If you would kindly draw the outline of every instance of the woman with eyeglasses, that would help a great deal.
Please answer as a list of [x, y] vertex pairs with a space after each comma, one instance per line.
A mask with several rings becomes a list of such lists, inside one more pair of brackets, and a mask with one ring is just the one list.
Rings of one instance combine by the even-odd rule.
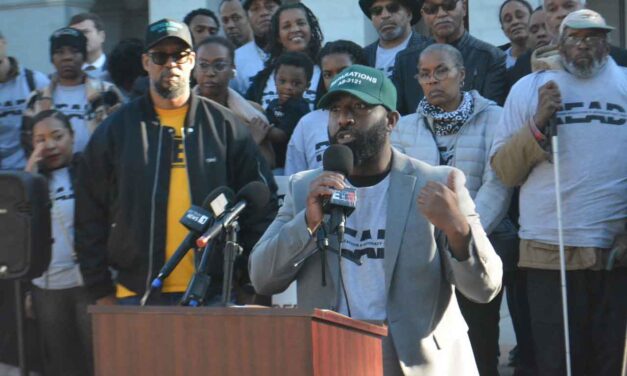
[[[469, 92], [461, 90], [466, 74], [461, 53], [455, 48], [446, 44], [432, 44], [421, 53], [418, 64], [417, 79], [425, 95], [419, 104], [415, 113], [402, 117], [391, 135], [393, 145], [407, 155], [434, 165], [447, 165], [456, 167], [463, 171], [467, 178], [466, 185], [474, 201], [484, 229], [501, 257], [501, 251], [516, 243], [516, 233], [510, 221], [505, 218], [509, 206], [510, 192], [497, 178], [489, 163], [493, 140], [502, 110], [497, 104], [483, 97], [475, 89]], [[502, 292], [492, 302], [485, 304], [474, 303], [457, 292], [457, 298], [463, 315], [469, 327], [469, 336], [480, 375], [497, 375], [500, 307]]]
[[42, 276], [33, 280], [32, 305], [40, 333], [43, 352], [45, 375], [74, 375], [79, 376], [92, 374], [92, 347], [90, 318], [87, 313], [87, 306], [95, 303], [84, 287], [84, 283], [76, 257], [74, 246], [74, 185], [79, 155], [73, 155], [74, 134], [68, 118], [58, 110], [45, 110], [33, 117], [32, 139], [34, 148], [25, 168], [27, 172], [40, 173], [48, 178], [51, 207], [51, 220], [53, 241], [51, 262]]
[[271, 143], [266, 137], [271, 127], [261, 107], [257, 103], [246, 100], [234, 90], [229, 87], [229, 83], [235, 75], [234, 54], [235, 47], [231, 42], [222, 37], [209, 37], [196, 45], [196, 65], [194, 69], [194, 77], [197, 83], [193, 90], [199, 95], [209, 98], [233, 111], [238, 118], [247, 125], [253, 138], [270, 167], [274, 169], [275, 161], [275, 154]]
[[[270, 57], [266, 63], [265, 68], [258, 73], [252, 80], [252, 84], [246, 94], [247, 98], [262, 105], [265, 110], [271, 101], [279, 97], [274, 79], [276, 59], [284, 52], [302, 52], [308, 55], [311, 60], [315, 61], [323, 41], [323, 35], [316, 17], [308, 7], [301, 3], [283, 4], [273, 15], [271, 21], [270, 40], [269, 45]], [[309, 104], [311, 110], [315, 108], [317, 90], [321, 84], [320, 77], [321, 73], [319, 66], [315, 64], [313, 74], [309, 87], [302, 96]]]

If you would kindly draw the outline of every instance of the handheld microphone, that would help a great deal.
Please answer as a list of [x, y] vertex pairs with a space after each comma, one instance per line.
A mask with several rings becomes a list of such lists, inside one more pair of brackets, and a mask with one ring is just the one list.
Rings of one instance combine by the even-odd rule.
[[158, 289], [162, 287], [163, 282], [171, 273], [191, 248], [194, 248], [196, 239], [212, 224], [214, 219], [222, 215], [229, 203], [233, 201], [234, 193], [230, 188], [222, 186], [215, 189], [208, 195], [203, 202], [202, 207], [192, 206], [183, 216], [179, 221], [190, 231], [183, 241], [167, 261], [151, 284], [151, 288]]
[[[327, 199], [323, 200], [323, 211], [331, 215], [328, 223], [330, 232], [337, 231], [338, 226], [342, 226], [345, 219], [354, 211], [356, 203], [356, 188], [345, 188], [341, 190], [334, 190], [334, 193]], [[323, 169], [326, 171], [332, 171], [337, 172], [347, 177], [352, 173], [353, 165], [353, 154], [351, 149], [344, 145], [332, 145], [325, 150], [323, 157]]]
[[[331, 197], [323, 201], [323, 212], [330, 214], [329, 219], [322, 224], [323, 233], [318, 232], [319, 244], [328, 244], [328, 234], [335, 234], [337, 239], [338, 247], [337, 251], [338, 263], [336, 281], [342, 281], [341, 273], [342, 245], [344, 235], [346, 218], [354, 211], [356, 202], [356, 188], [345, 188], [341, 190], [335, 190]], [[351, 149], [344, 145], [336, 145], [331, 146], [325, 150], [323, 157], [323, 169], [326, 171], [333, 171], [342, 174], [345, 178], [351, 175], [354, 162], [354, 157]], [[327, 246], [321, 247], [322, 267], [322, 285], [326, 287], [326, 256]], [[343, 283], [339, 282], [336, 285], [336, 295], [340, 297], [340, 287]]]
[[244, 186], [237, 194], [235, 198], [236, 204], [226, 211], [222, 217], [218, 218], [210, 228], [196, 240], [196, 247], [204, 247], [227, 228], [236, 220], [240, 217], [240, 214], [245, 211], [249, 214], [257, 212], [261, 210], [268, 204], [270, 197], [270, 192], [268, 188], [264, 183], [257, 181], [252, 181]]

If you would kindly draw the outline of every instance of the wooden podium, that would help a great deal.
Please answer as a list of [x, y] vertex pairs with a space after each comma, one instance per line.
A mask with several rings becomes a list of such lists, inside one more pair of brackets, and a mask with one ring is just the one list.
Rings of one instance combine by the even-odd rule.
[[331, 311], [278, 308], [216, 308], [91, 306], [94, 339], [95, 374], [99, 376], [148, 375], [239, 375], [382, 375], [381, 337], [387, 335], [387, 328], [351, 319]]

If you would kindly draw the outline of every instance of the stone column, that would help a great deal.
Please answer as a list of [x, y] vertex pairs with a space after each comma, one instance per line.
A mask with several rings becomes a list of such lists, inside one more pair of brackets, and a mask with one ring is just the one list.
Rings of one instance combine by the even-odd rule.
[[72, 15], [90, 10], [96, 0], [57, 0], [53, 1], [39, 0], [5, 0], [0, 2], [0, 17], [2, 21], [0, 27], [8, 44], [8, 54], [17, 58], [22, 65], [47, 73], [54, 71], [50, 62], [49, 45], [49, 38], [53, 31], [66, 25]]
[[187, 0], [183, 1], [161, 0], [149, 0], [149, 24], [163, 18], [169, 18], [181, 21], [183, 20], [184, 16], [192, 10], [199, 8], [206, 8], [218, 13], [218, 6], [220, 1], [216, 0]]

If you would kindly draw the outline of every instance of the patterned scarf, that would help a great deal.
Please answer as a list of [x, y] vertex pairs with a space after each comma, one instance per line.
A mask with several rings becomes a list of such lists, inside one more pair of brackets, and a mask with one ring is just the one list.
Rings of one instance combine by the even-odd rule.
[[456, 134], [464, 123], [465, 123], [474, 111], [474, 100], [472, 96], [469, 92], [463, 92], [462, 100], [458, 108], [454, 111], [450, 112], [446, 112], [441, 108], [427, 102], [426, 97], [421, 100], [417, 108], [417, 112], [422, 115], [433, 119], [434, 132], [438, 136], [444, 136]]

